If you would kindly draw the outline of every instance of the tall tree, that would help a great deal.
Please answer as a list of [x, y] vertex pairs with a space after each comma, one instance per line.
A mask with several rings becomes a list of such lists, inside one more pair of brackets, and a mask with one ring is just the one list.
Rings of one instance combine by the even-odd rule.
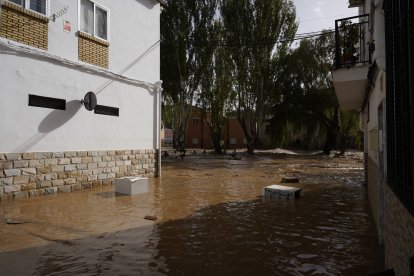
[[222, 142], [224, 139], [224, 128], [227, 121], [226, 115], [230, 108], [233, 98], [231, 66], [227, 47], [220, 47], [219, 42], [222, 41], [223, 33], [223, 28], [221, 20], [216, 20], [214, 28], [214, 33], [210, 36], [215, 38], [213, 43], [208, 47], [212, 50], [211, 59], [205, 63], [205, 72], [202, 77], [200, 84], [200, 92], [197, 101], [200, 105], [204, 113], [203, 117], [209, 128], [213, 147], [216, 153], [222, 153]]
[[175, 146], [180, 149], [184, 149], [187, 129], [187, 123], [191, 113], [193, 103], [203, 74], [205, 69], [204, 65], [211, 51], [206, 47], [210, 42], [209, 33], [214, 23], [214, 19], [217, 9], [218, 0], [168, 0], [161, 17], [161, 60], [162, 64], [161, 71], [161, 76], [164, 81], [163, 85], [166, 97], [170, 98], [176, 107], [176, 115], [173, 121], [174, 139]]
[[275, 57], [286, 52], [291, 44], [297, 28], [295, 8], [292, 0], [221, 0], [221, 11], [225, 32], [225, 40], [229, 49], [232, 66], [233, 85], [236, 92], [236, 100], [235, 107], [237, 111], [237, 117], [246, 136], [248, 152], [253, 153], [256, 145], [260, 143], [260, 139], [258, 130], [269, 110], [269, 99], [275, 91], [273, 78], [277, 65], [274, 61]]
[[308, 128], [308, 129], [322, 131], [325, 135], [323, 150], [325, 154], [329, 154], [339, 138], [345, 142], [346, 136], [357, 129], [357, 122], [355, 114], [347, 112], [340, 112], [339, 106], [332, 83], [332, 77], [330, 71], [334, 63], [334, 41], [332, 33], [326, 31], [322, 36], [312, 39], [308, 39], [302, 40], [298, 48], [294, 49], [282, 59], [280, 69], [277, 73], [279, 81], [277, 85], [282, 93], [275, 103], [273, 110], [273, 125], [281, 131], [277, 135], [283, 135], [283, 126], [291, 128], [293, 124], [298, 129]]

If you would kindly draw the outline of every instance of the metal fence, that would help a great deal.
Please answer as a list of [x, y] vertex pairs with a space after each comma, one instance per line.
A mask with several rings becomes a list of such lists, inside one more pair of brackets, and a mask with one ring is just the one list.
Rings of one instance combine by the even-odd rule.
[[386, 118], [387, 116], [387, 180], [389, 185], [409, 211], [414, 215], [414, 105], [413, 46], [413, 2], [404, 0], [388, 1], [384, 2], [386, 34], [387, 91], [386, 95], [387, 103]]
[[335, 63], [336, 69], [341, 69], [339, 68], [354, 66], [358, 64], [371, 64], [371, 56], [366, 39], [366, 34], [368, 30], [369, 19], [369, 15], [359, 15], [357, 16], [349, 17], [335, 20]]

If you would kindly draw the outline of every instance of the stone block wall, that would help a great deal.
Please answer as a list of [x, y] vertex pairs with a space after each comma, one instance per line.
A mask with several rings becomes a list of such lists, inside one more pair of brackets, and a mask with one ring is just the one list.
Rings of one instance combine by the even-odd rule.
[[78, 34], [78, 50], [79, 60], [107, 69], [109, 65], [109, 43], [103, 40], [94, 37], [86, 33], [79, 31]]
[[151, 177], [156, 174], [157, 155], [155, 150], [125, 150], [65, 152], [21, 153], [0, 153], [0, 200], [60, 193], [64, 193], [84, 189], [88, 189], [105, 185], [111, 185], [114, 179], [126, 176], [134, 176]]
[[410, 267], [411, 263], [410, 258], [414, 257], [414, 217], [402, 204], [391, 189], [387, 185], [385, 188], [385, 197], [386, 201], [385, 216], [386, 221], [385, 226], [385, 264], [387, 268], [393, 268], [397, 276], [398, 275], [413, 275], [409, 273], [414, 273]]
[[0, 36], [22, 43], [45, 50], [48, 50], [48, 23], [49, 19], [47, 17], [9, 2], [3, 2], [1, 9], [1, 21]]

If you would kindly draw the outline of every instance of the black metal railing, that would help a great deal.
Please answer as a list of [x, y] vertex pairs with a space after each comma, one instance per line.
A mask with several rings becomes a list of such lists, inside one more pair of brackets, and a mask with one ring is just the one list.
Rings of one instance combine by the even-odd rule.
[[386, 58], [386, 95], [387, 141], [387, 180], [389, 185], [400, 200], [414, 217], [414, 112], [413, 108], [414, 104], [414, 85], [413, 62], [414, 48], [413, 33], [414, 25], [413, 21], [414, 13], [410, 1], [400, 0], [393, 1], [385, 1], [384, 8], [385, 16]]
[[335, 40], [336, 44], [335, 55], [335, 66], [337, 70], [343, 67], [350, 67], [359, 64], [371, 64], [371, 55], [366, 38], [366, 34], [368, 31], [369, 17], [366, 13], [365, 15], [361, 15], [335, 20]]

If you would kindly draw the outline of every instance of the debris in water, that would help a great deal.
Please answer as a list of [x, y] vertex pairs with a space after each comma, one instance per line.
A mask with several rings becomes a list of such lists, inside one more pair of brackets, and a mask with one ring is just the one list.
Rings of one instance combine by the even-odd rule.
[[262, 193], [263, 198], [265, 199], [269, 198], [270, 199], [274, 196], [279, 197], [277, 198], [283, 197], [288, 199], [292, 199], [299, 198], [301, 194], [302, 189], [293, 187], [282, 186], [278, 185], [270, 185], [272, 186], [265, 187], [263, 188]]
[[156, 221], [157, 219], [157, 217], [155, 216], [146, 215], [144, 218], [144, 219], [149, 220], [151, 220]]
[[29, 220], [20, 220], [12, 219], [8, 219], [7, 218], [6, 223], [10, 225], [13, 225], [28, 224], [33, 222]]
[[286, 177], [282, 177], [281, 183], [299, 183], [299, 179], [296, 177], [290, 177], [284, 176]]

